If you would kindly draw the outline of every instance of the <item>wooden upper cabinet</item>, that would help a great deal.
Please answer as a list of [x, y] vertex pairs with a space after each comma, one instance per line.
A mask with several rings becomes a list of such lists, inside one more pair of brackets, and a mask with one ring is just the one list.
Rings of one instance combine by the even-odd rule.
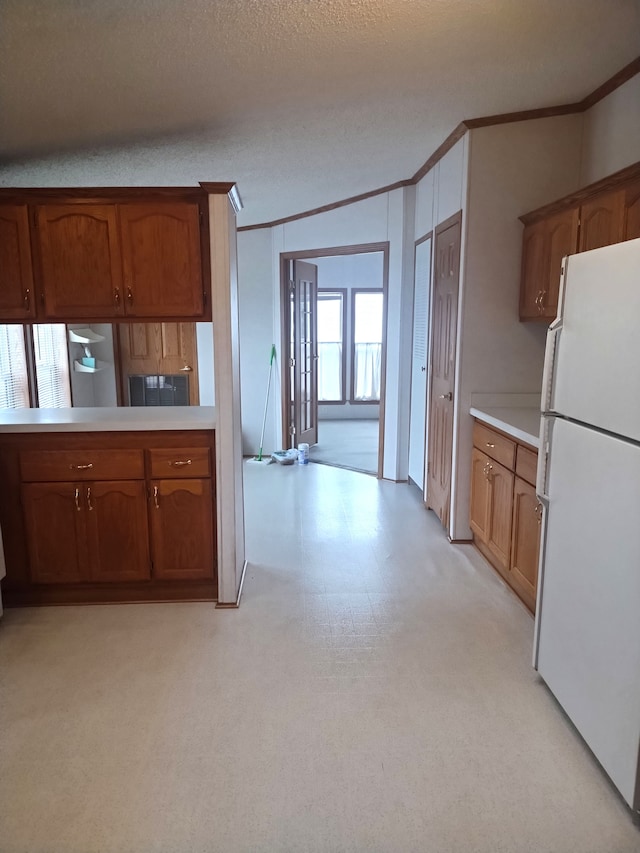
[[578, 237], [579, 209], [575, 207], [525, 226], [523, 237], [522, 281], [521, 285], [520, 319], [539, 319], [549, 321], [556, 317], [557, 311], [562, 262], [564, 257], [577, 251]]
[[168, 203], [119, 205], [126, 311], [129, 317], [155, 317], [192, 318], [204, 314], [204, 303], [200, 233], [200, 208], [196, 202], [174, 202]]
[[625, 189], [600, 195], [588, 201], [584, 202], [581, 208], [579, 250], [580, 252], [598, 248], [620, 242], [624, 239], [625, 197]]
[[539, 300], [543, 285], [547, 279], [547, 250], [545, 236], [545, 220], [525, 226], [523, 236], [522, 275], [520, 298], [520, 319], [538, 319], [540, 315], [539, 310]]
[[34, 318], [36, 306], [31, 256], [28, 210], [26, 205], [1, 205], [0, 210], [0, 322], [15, 320], [29, 320]]
[[625, 212], [624, 235], [625, 240], [640, 238], [640, 180], [626, 189], [625, 198]]
[[67, 203], [41, 205], [36, 208], [36, 238], [39, 254], [45, 318], [64, 320], [119, 317], [123, 315], [122, 278], [116, 205], [100, 205]]

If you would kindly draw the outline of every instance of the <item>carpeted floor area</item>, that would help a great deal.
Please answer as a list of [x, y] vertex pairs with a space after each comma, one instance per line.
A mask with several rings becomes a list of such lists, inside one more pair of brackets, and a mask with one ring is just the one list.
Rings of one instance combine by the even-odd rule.
[[318, 427], [318, 444], [310, 448], [310, 461], [336, 466], [371, 474], [378, 474], [378, 453], [379, 423], [377, 419], [350, 420], [342, 419], [334, 420], [320, 420]]

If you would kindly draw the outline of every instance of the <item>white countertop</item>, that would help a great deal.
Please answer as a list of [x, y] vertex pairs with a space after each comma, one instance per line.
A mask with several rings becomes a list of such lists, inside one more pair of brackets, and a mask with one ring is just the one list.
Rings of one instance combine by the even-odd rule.
[[474, 417], [490, 426], [494, 427], [520, 441], [537, 448], [539, 447], [539, 435], [541, 414], [539, 407], [492, 407], [485, 406], [481, 407], [471, 407], [470, 414]]
[[176, 430], [203, 430], [216, 428], [216, 409], [211, 406], [180, 406], [176, 407], [85, 407], [58, 409], [33, 408], [11, 409], [0, 409], [0, 433], [119, 431]]

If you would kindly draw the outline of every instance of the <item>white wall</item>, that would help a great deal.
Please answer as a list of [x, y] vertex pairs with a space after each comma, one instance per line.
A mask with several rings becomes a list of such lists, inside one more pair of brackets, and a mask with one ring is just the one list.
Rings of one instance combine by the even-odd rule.
[[465, 260], [459, 308], [460, 321], [457, 393], [458, 427], [455, 440], [456, 472], [451, 538], [470, 538], [468, 519], [472, 420], [469, 414], [470, 394], [479, 392], [540, 393], [546, 329], [544, 324], [520, 323], [518, 318], [522, 233], [518, 216], [578, 188], [580, 181], [579, 161], [576, 153], [580, 147], [582, 126], [581, 115], [572, 115], [492, 126], [471, 131], [469, 135], [470, 157]]
[[580, 182], [581, 186], [587, 185], [640, 160], [640, 73], [585, 112], [583, 119], [584, 125]]
[[280, 448], [281, 441], [278, 425], [280, 421], [280, 338], [275, 336], [274, 317], [277, 307], [274, 297], [274, 287], [272, 265], [272, 236], [270, 228], [238, 232], [238, 277], [242, 424], [243, 454], [254, 455], [259, 447], [269, 369], [271, 346], [276, 344], [276, 358], [274, 362], [267, 421], [265, 429], [264, 448], [267, 453]]
[[465, 181], [467, 168], [468, 144], [468, 134], [464, 135], [445, 155], [416, 185], [416, 194], [414, 240], [418, 240], [464, 207], [466, 187]]
[[[104, 341], [92, 344], [90, 348], [92, 355], [108, 366], [94, 374], [74, 371], [74, 360], [80, 360], [84, 353], [82, 345], [72, 342], [68, 343], [70, 367], [70, 375], [72, 395], [72, 405], [76, 407], [89, 406], [116, 406], [117, 402], [113, 338], [113, 326], [109, 324], [91, 324], [90, 328], [96, 333], [104, 337]], [[86, 324], [70, 324], [68, 328], [87, 328]]]
[[[352, 292], [353, 288], [383, 288], [383, 252], [350, 255], [312, 258], [308, 261], [318, 267], [318, 288], [341, 288], [347, 290], [346, 301], [343, 307], [346, 319], [346, 336], [344, 344], [344, 356], [346, 361], [347, 397], [349, 397], [352, 354], [351, 350]], [[318, 417], [319, 421], [329, 419], [370, 419], [379, 417], [379, 404], [360, 404], [352, 405], [348, 400], [342, 405], [319, 405]]]
[[199, 406], [215, 406], [215, 401], [214, 348], [213, 323], [196, 323], [196, 341], [198, 368]]

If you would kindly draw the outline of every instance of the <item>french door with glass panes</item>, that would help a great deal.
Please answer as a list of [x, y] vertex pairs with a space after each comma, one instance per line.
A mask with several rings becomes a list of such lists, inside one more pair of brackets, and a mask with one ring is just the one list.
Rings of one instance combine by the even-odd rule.
[[290, 373], [289, 378], [289, 424], [290, 446], [296, 446], [303, 442], [313, 445], [317, 443], [318, 437], [317, 415], [318, 411], [317, 368], [317, 331], [316, 310], [317, 288], [317, 266], [303, 261], [292, 260], [289, 281], [289, 327], [290, 331], [289, 352]]

